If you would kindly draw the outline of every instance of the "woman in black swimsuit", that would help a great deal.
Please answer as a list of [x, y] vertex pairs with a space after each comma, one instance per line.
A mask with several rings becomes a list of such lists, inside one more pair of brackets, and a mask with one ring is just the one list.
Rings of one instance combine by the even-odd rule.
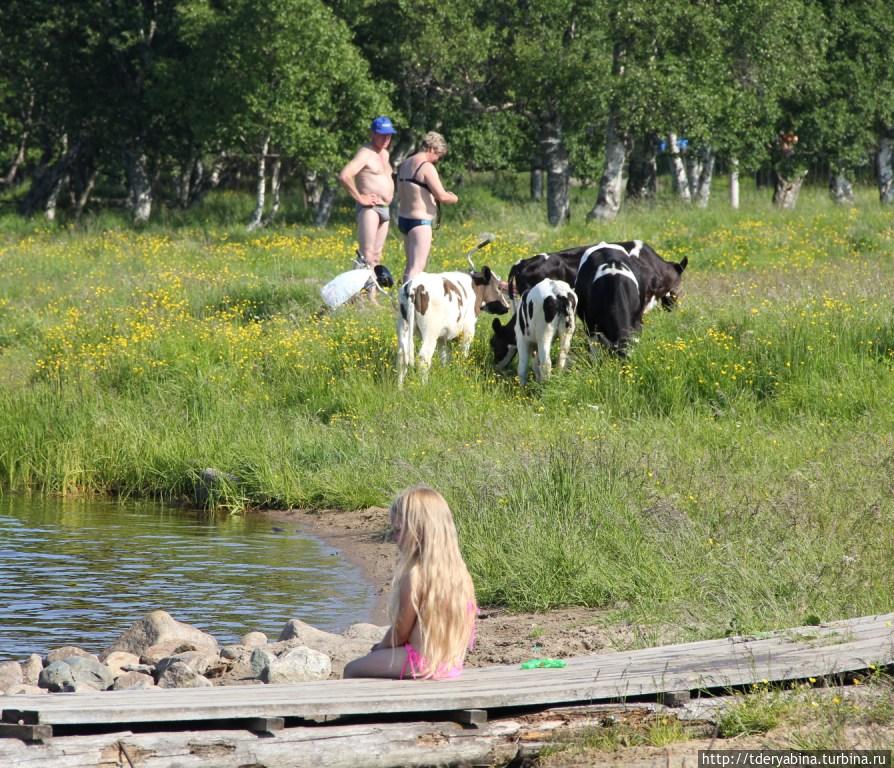
[[398, 229], [405, 235], [404, 245], [407, 261], [402, 283], [425, 270], [431, 248], [433, 227], [436, 223], [440, 204], [453, 204], [458, 202], [458, 196], [443, 187], [435, 165], [447, 153], [447, 143], [438, 132], [429, 132], [423, 138], [419, 151], [405, 160], [398, 169], [398, 182], [399, 208]]

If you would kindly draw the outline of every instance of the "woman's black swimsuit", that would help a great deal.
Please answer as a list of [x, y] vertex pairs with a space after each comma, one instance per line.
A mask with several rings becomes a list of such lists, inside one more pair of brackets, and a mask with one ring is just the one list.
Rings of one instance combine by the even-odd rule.
[[[406, 235], [413, 229], [418, 226], [433, 226], [434, 220], [430, 219], [415, 219], [398, 216], [398, 228], [402, 234]], [[405, 182], [414, 184], [424, 189], [433, 195], [432, 191], [427, 183], [416, 178], [420, 168], [430, 161], [424, 161], [419, 164], [411, 177], [406, 178], [398, 177], [398, 182]], [[440, 210], [440, 207], [436, 200], [436, 204]]]

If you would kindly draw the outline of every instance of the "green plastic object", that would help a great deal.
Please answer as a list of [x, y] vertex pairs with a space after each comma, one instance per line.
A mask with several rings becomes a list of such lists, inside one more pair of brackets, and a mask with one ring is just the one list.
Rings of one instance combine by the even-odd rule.
[[551, 658], [541, 658], [539, 659], [533, 659], [526, 661], [521, 664], [521, 669], [552, 668], [563, 668], [567, 666], [567, 663], [563, 660]]

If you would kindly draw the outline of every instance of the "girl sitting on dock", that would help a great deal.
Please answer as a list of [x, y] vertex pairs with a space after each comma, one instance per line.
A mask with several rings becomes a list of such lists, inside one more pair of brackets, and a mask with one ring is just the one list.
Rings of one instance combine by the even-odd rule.
[[393, 580], [390, 613], [392, 624], [381, 641], [365, 656], [346, 664], [343, 677], [425, 678], [440, 679], [459, 676], [466, 654], [474, 639], [477, 609], [472, 580], [460, 552], [453, 516], [445, 499], [436, 491], [426, 486], [414, 486], [400, 494], [390, 508], [391, 533], [398, 545], [399, 559]]

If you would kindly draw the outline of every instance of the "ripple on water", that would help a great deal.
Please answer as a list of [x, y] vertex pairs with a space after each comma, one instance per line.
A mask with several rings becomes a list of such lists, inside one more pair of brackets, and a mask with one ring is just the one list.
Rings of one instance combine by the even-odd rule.
[[350, 623], [367, 620], [375, 597], [357, 569], [330, 555], [332, 550], [314, 538], [298, 534], [271, 531], [269, 522], [241, 517], [212, 518], [150, 504], [25, 499], [6, 496], [0, 500], [0, 659], [18, 659], [62, 645], [75, 645], [97, 653], [148, 611], [163, 608], [179, 619], [211, 633], [222, 643], [232, 642], [247, 631], [259, 630], [275, 637], [288, 619], [297, 618], [329, 631], [340, 631]]

